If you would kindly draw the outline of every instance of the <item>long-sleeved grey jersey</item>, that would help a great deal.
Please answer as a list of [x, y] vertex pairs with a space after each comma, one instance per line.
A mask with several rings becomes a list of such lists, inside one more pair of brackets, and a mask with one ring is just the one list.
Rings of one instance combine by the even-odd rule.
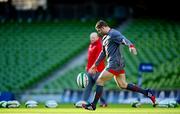
[[113, 68], [113, 65], [118, 66], [116, 65], [121, 66], [125, 66], [121, 64], [124, 64], [123, 56], [122, 56], [120, 51], [119, 46], [123, 44], [128, 46], [133, 45], [130, 41], [123, 36], [120, 32], [114, 29], [109, 29], [111, 30], [107, 33], [108, 34], [104, 36], [102, 40], [103, 42], [103, 49], [100, 54], [98, 58], [95, 63], [96, 67], [100, 62], [100, 61], [104, 59], [106, 56], [107, 58], [108, 66], [110, 67], [112, 66]]

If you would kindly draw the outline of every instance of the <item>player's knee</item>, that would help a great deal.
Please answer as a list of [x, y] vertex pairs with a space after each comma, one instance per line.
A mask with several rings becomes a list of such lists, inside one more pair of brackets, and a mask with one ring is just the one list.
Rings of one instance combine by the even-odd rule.
[[98, 78], [96, 82], [97, 85], [102, 85], [103, 87], [104, 83], [104, 80], [103, 80], [100, 78]]
[[127, 88], [127, 84], [128, 83], [124, 82], [119, 84], [120, 86], [120, 88], [125, 89]]

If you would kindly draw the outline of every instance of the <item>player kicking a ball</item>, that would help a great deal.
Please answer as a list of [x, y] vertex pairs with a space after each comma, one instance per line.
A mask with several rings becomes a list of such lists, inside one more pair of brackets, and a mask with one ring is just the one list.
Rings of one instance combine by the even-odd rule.
[[135, 55], [137, 55], [137, 52], [135, 46], [118, 31], [109, 27], [105, 21], [101, 20], [97, 22], [95, 27], [99, 34], [105, 35], [104, 36], [102, 40], [103, 42], [103, 48], [95, 63], [91, 68], [90, 67], [89, 73], [96, 73], [97, 69], [97, 67], [101, 61], [107, 57], [107, 64], [106, 68], [102, 71], [96, 82], [96, 91], [94, 99], [92, 103], [87, 104], [83, 104], [82, 107], [88, 110], [95, 110], [96, 108], [96, 104], [97, 104], [99, 99], [101, 96], [103, 91], [103, 87], [106, 81], [107, 81], [113, 78], [114, 76], [114, 79], [117, 84], [117, 86], [123, 88], [121, 89], [126, 89], [132, 91], [144, 94], [146, 96], [151, 99], [153, 106], [155, 106], [156, 99], [151, 90], [149, 89], [143, 89], [133, 84], [128, 84], [126, 81], [125, 72], [124, 68], [125, 66], [124, 62], [123, 57], [119, 49], [119, 48], [121, 45], [125, 45], [129, 47], [130, 52], [131, 52]]
[[[100, 53], [102, 49], [102, 43], [101, 39], [96, 32], [92, 32], [90, 35], [90, 44], [88, 48], [87, 60], [86, 71], [89, 78], [89, 82], [86, 88], [84, 89], [82, 97], [82, 101], [77, 102], [75, 105], [75, 106], [79, 108], [80, 107], [82, 107], [82, 103], [87, 102], [88, 102], [88, 100], [90, 96], [92, 90], [94, 86], [96, 81], [100, 74], [100, 72], [102, 72], [105, 67], [105, 60], [103, 60], [98, 64], [97, 68], [97, 72], [92, 74], [88, 73], [89, 70], [92, 66], [98, 57], [98, 56]], [[107, 104], [105, 99], [102, 94], [102, 96], [100, 98], [100, 107], [107, 107]]]

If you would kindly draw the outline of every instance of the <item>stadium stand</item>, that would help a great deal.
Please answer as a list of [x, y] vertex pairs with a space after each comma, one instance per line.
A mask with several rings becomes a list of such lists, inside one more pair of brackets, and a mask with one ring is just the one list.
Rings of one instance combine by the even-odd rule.
[[[1, 84], [0, 89], [3, 91], [18, 91], [29, 88], [34, 84], [38, 83], [41, 79], [46, 77], [52, 71], [66, 63], [69, 60], [78, 54], [87, 47], [89, 41], [88, 37], [90, 32], [94, 31], [94, 22], [65, 21], [61, 22], [43, 22], [21, 23], [9, 22], [1, 23], [0, 30], [0, 64], [0, 78]], [[179, 47], [180, 43], [178, 40], [180, 36], [180, 23], [162, 20], [140, 19], [135, 19], [126, 29], [123, 33], [127, 38], [134, 42], [138, 50], [138, 55], [134, 56], [130, 54], [127, 47], [123, 48], [126, 64], [127, 80], [131, 80], [131, 82], [137, 83], [138, 66], [140, 62], [154, 63], [155, 68], [154, 72], [150, 74], [143, 74], [143, 87], [148, 87], [156, 89], [176, 89], [180, 87], [179, 80], [180, 82], [180, 62], [179, 64], [180, 56], [180, 51]], [[44, 89], [39, 92], [48, 93], [61, 92], [65, 89], [75, 89], [79, 90], [76, 84], [76, 77], [78, 73], [84, 71], [84, 65], [70, 71], [66, 74], [51, 82], [44, 86]], [[117, 89], [116, 83], [112, 80], [106, 84], [106, 89]]]
[[1, 62], [0, 69], [0, 84], [1, 82], [0, 91], [13, 91], [17, 92], [26, 89], [36, 83], [43, 78], [45, 78], [49, 73], [65, 63], [80, 52], [85, 48], [86, 48], [89, 40], [85, 37], [88, 37], [90, 32], [94, 29], [88, 21], [88, 23], [84, 22], [76, 21], [62, 21], [58, 22], [34, 22], [30, 23], [24, 22], [20, 23], [12, 22], [5, 22], [0, 24], [0, 64]]
[[[155, 89], [159, 89], [162, 88], [167, 89], [178, 88], [178, 85], [174, 86], [168, 86], [164, 87], [163, 85], [156, 85], [152, 82], [162, 83], [166, 83], [160, 80], [163, 79], [163, 75], [168, 75], [168, 77], [173, 76], [172, 74], [168, 73], [169, 72], [173, 72], [176, 68], [176, 73], [173, 74], [178, 76], [179, 78], [179, 74], [180, 70], [178, 70], [180, 63], [176, 61], [180, 60], [180, 48], [179, 50], [178, 46], [180, 43], [178, 40], [180, 35], [179, 31], [180, 25], [178, 22], [174, 22], [163, 20], [148, 20], [136, 19], [133, 24], [128, 27], [124, 34], [128, 37], [132, 38], [136, 41], [135, 43], [138, 50], [139, 54], [137, 58], [132, 56], [128, 51], [123, 51], [125, 52], [127, 65], [126, 67], [127, 69], [131, 69], [129, 73], [127, 72], [130, 78], [133, 76], [137, 76], [137, 70], [139, 63], [144, 62], [149, 63], [153, 63], [155, 67], [155, 69], [154, 73], [150, 74], [144, 74], [144, 80], [143, 85], [145, 85], [144, 87], [151, 87]], [[152, 76], [154, 78], [159, 77], [159, 81], [157, 80], [151, 80]], [[162, 75], [160, 78], [158, 75], [161, 71]], [[162, 68], [161, 68], [163, 64], [167, 65]], [[147, 84], [148, 82], [153, 84], [146, 85]], [[174, 60], [176, 64], [172, 64]], [[134, 33], [136, 37], [133, 37]], [[136, 67], [134, 68], [128, 68], [130, 67]], [[134, 63], [134, 65], [130, 64]], [[168, 69], [164, 69], [167, 68], [168, 66]], [[172, 81], [173, 80], [168, 79]], [[129, 79], [132, 80], [134, 79]]]

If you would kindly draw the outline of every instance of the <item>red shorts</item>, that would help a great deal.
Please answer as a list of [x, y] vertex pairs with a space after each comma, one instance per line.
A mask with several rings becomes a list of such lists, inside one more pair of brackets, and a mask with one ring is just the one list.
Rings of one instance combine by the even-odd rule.
[[125, 70], [124, 69], [117, 71], [116, 71], [112, 69], [108, 69], [106, 70], [116, 76], [119, 76], [121, 74], [125, 74]]

